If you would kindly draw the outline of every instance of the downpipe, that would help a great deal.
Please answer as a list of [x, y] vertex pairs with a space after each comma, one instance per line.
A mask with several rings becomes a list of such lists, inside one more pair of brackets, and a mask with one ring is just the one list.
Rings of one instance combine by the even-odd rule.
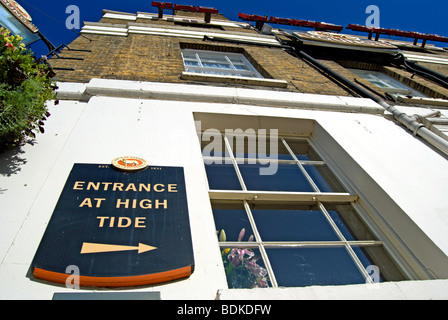
[[442, 138], [425, 127], [422, 123], [418, 122], [416, 118], [409, 116], [375, 95], [342, 76], [301, 50], [292, 48], [294, 53], [314, 66], [314, 67], [340, 82], [361, 96], [367, 98], [369, 98], [376, 102], [393, 115], [394, 119], [408, 129], [414, 136], [418, 136], [436, 148], [446, 156], [448, 156], [448, 141]]
[[[292, 54], [308, 62], [313, 66], [337, 82], [339, 82], [362, 97], [371, 99], [381, 105], [384, 109], [392, 114], [396, 121], [404, 126], [413, 133], [414, 136], [418, 136], [436, 148], [446, 156], [448, 156], [448, 142], [437, 135], [428, 129], [414, 118], [407, 115], [370, 92], [339, 74], [304, 52], [299, 47], [295, 47], [288, 45], [283, 45], [281, 40], [276, 36], [277, 39], [283, 49]], [[223, 39], [220, 41], [228, 41], [227, 39]]]
[[424, 66], [416, 62], [408, 60], [404, 55], [400, 53], [394, 59], [393, 63], [399, 66], [402, 65], [410, 72], [417, 74], [420, 76], [430, 80], [436, 82], [443, 87], [448, 88], [448, 77], [442, 74]]
[[380, 101], [379, 104], [387, 111], [391, 113], [398, 122], [405, 126], [408, 130], [412, 132], [414, 136], [418, 136], [426, 141], [448, 156], [448, 141], [442, 138], [427, 128], [421, 123], [417, 121], [416, 117], [411, 117], [394, 107], [388, 104], [384, 101]]

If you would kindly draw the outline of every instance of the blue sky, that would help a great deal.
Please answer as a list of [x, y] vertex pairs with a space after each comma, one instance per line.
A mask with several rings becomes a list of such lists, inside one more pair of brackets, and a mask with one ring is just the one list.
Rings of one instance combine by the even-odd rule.
[[[229, 19], [239, 21], [238, 13], [254, 14], [317, 21], [337, 24], [346, 27], [349, 23], [365, 25], [366, 21], [370, 14], [366, 13], [366, 8], [370, 5], [375, 5], [379, 8], [380, 18], [380, 27], [397, 29], [448, 36], [447, 18], [448, 0], [338, 0], [319, 0], [309, 1], [291, 0], [283, 1], [249, 0], [180, 0], [178, 1], [164, 1], [173, 3], [215, 7]], [[157, 13], [156, 8], [151, 7], [151, 0], [82, 0], [78, 1], [72, 0], [45, 1], [41, 0], [15, 0], [24, 7], [33, 18], [33, 22], [48, 39], [56, 46], [69, 43], [78, 36], [74, 31], [80, 30], [69, 30], [65, 27], [65, 23], [70, 14], [65, 12], [69, 5], [78, 5], [82, 27], [82, 21], [98, 21], [101, 17], [103, 9], [135, 13], [139, 11]], [[43, 43], [40, 41], [32, 46], [32, 50], [38, 55], [44, 54], [48, 51]], [[448, 47], [448, 43], [441, 43], [438, 45]], [[347, 30], [343, 32], [351, 32]]]

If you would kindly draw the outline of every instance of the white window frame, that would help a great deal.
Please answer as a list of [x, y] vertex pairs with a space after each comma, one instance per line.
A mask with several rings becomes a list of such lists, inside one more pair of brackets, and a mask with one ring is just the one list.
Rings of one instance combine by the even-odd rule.
[[[263, 77], [252, 65], [243, 54], [239, 53], [206, 50], [186, 49], [182, 49], [182, 58], [184, 63], [185, 71], [195, 73], [217, 75], [224, 75], [240, 77], [257, 78], [262, 79]], [[214, 58], [221, 60], [227, 66], [226, 68], [205, 66], [205, 54], [212, 60]], [[196, 63], [197, 66], [185, 64], [189, 61]], [[247, 70], [237, 69], [238, 65], [242, 66]], [[241, 63], [235, 63], [236, 59], [240, 59]]]
[[349, 69], [354, 73], [359, 76], [385, 91], [395, 97], [402, 96], [427, 97], [419, 92], [394, 79], [383, 73], [376, 71], [356, 69]]
[[[355, 203], [359, 199], [357, 194], [351, 191], [343, 192], [322, 192], [315, 183], [304, 168], [304, 165], [310, 164], [317, 165], [328, 165], [327, 161], [323, 157], [321, 161], [311, 160], [299, 160], [294, 154], [283, 137], [279, 137], [281, 142], [292, 156], [293, 160], [276, 160], [280, 163], [295, 163], [313, 188], [313, 192], [256, 191], [250, 191], [245, 187], [244, 180], [238, 167], [238, 163], [245, 160], [237, 157], [232, 152], [228, 138], [223, 136], [225, 146], [228, 156], [232, 163], [241, 186], [243, 190], [219, 190], [209, 189], [209, 193], [210, 199], [218, 202], [223, 201], [232, 200], [241, 201], [245, 210], [255, 237], [255, 241], [251, 242], [219, 242], [219, 246], [221, 250], [228, 248], [249, 248], [258, 250], [265, 265], [270, 283], [273, 288], [279, 287], [275, 277], [275, 273], [269, 261], [265, 248], [291, 248], [344, 247], [361, 274], [367, 283], [374, 283], [370, 275], [359, 259], [357, 253], [352, 249], [355, 247], [369, 247], [386, 246], [383, 240], [347, 240], [330, 216], [325, 202], [329, 202], [333, 204], [342, 203], [350, 203], [361, 219], [360, 209]], [[309, 201], [312, 201], [323, 214], [333, 230], [338, 235], [339, 241], [273, 241], [267, 242], [262, 240], [257, 230], [257, 226], [254, 219], [251, 211], [249, 202], [255, 198], [259, 201], [262, 200], [280, 204], [284, 201], [295, 202], [298, 204]], [[309, 137], [295, 137], [289, 136], [286, 138], [290, 139], [306, 141], [313, 150], [319, 153], [317, 147]], [[340, 176], [334, 173], [330, 165], [330, 169], [340, 183], [344, 184]], [[406, 273], [395, 259], [392, 259], [404, 275]], [[214, 157], [203, 156], [203, 160], [211, 161]], [[369, 228], [372, 233], [377, 235], [375, 231]]]

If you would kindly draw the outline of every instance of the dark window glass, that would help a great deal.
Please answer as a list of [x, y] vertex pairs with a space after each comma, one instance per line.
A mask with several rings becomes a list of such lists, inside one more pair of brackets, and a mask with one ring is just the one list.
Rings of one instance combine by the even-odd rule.
[[256, 225], [263, 241], [338, 241], [339, 239], [322, 212], [316, 209], [314, 210], [252, 210]]
[[208, 179], [210, 189], [235, 190], [242, 190], [242, 189], [233, 165], [231, 164], [226, 164], [206, 164], [205, 167]]
[[[226, 237], [226, 241], [238, 241], [239, 236], [242, 235], [241, 241], [248, 241], [253, 233], [246, 211], [242, 205], [236, 205], [232, 206], [228, 205], [220, 205], [218, 210], [215, 205], [213, 211], [213, 212], [218, 238], [221, 234], [222, 230], [224, 230]], [[241, 231], [244, 229], [244, 232]]]
[[244, 164], [239, 164], [238, 166], [246, 186], [248, 190], [278, 191], [313, 192], [313, 189], [304, 176], [296, 164], [285, 164], [279, 163], [276, 173], [272, 175], [260, 175], [261, 164], [250, 164], [246, 163]]
[[296, 286], [300, 287], [314, 285], [331, 285], [354, 284], [365, 283], [365, 279], [360, 272], [344, 247], [336, 247], [324, 248], [267, 248], [266, 251], [279, 286], [292, 287]]

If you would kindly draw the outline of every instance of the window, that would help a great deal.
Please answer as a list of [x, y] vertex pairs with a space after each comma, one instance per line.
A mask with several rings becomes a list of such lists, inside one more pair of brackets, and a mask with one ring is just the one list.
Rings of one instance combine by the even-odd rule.
[[188, 72], [200, 73], [205, 74], [224, 75], [255, 78], [263, 78], [244, 56], [244, 55], [240, 53], [224, 52], [203, 50], [183, 49], [182, 54], [185, 70]]
[[388, 93], [395, 97], [402, 95], [407, 96], [422, 97], [426, 97], [426, 96], [417, 91], [410, 88], [398, 81], [380, 72], [375, 71], [354, 69], [349, 69], [354, 73], [378, 87], [379, 87]]
[[[383, 243], [366, 227], [353, 206], [357, 196], [347, 192], [343, 185], [313, 147], [311, 140], [306, 137], [302, 137], [250, 134], [248, 130], [223, 134], [216, 130], [207, 135], [207, 130], [201, 134], [201, 145], [217, 235], [229, 288], [278, 287], [299, 287], [313, 285], [341, 285], [403, 280], [404, 276], [384, 248]], [[260, 143], [265, 147], [267, 140], [270, 148], [264, 155], [253, 151], [260, 150]], [[263, 169], [276, 169], [261, 175]]]

